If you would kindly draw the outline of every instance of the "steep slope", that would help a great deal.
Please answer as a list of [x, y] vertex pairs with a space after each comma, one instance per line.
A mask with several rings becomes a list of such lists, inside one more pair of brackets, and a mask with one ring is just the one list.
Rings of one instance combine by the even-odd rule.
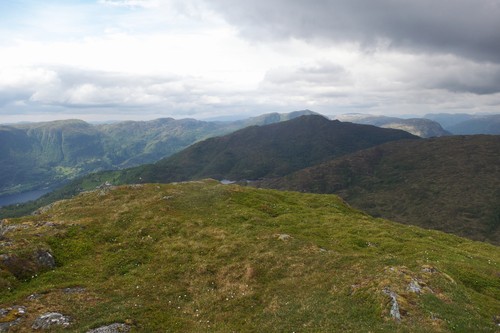
[[18, 185], [14, 180], [20, 178], [19, 173], [23, 174], [21, 177], [26, 177], [25, 172], [31, 169], [32, 174], [38, 172], [31, 167], [33, 166], [28, 157], [30, 155], [31, 147], [31, 141], [24, 131], [7, 126], [0, 126], [0, 166], [1, 170], [0, 175], [0, 184], [4, 184], [5, 187], [12, 187]]
[[100, 133], [92, 126], [80, 120], [68, 120], [34, 124], [0, 127], [0, 149], [1, 153], [0, 174], [0, 194], [18, 191], [55, 184], [64, 179], [99, 170], [109, 168], [110, 162], [105, 158]]
[[337, 193], [351, 204], [375, 216], [380, 216], [396, 221], [445, 231], [478, 240], [487, 241], [500, 245], [500, 136], [457, 136], [423, 140], [388, 143], [377, 147], [332, 160], [321, 165], [299, 171], [284, 178], [262, 182], [259, 186], [322, 193]]
[[497, 247], [370, 217], [348, 207], [336, 196], [283, 192], [221, 185], [213, 180], [180, 184], [127, 186], [85, 193], [71, 200], [59, 202], [42, 215], [3, 221], [0, 254], [0, 325], [11, 325], [14, 332], [29, 332], [45, 313], [58, 313], [60, 325], [68, 325], [66, 330], [82, 332], [114, 323], [115, 327], [131, 328], [131, 332], [290, 332], [294, 331], [327, 332], [495, 332], [500, 319], [500, 253]]
[[425, 138], [451, 135], [451, 133], [443, 129], [439, 123], [430, 119], [420, 118], [415, 118], [405, 119], [394, 117], [378, 116], [363, 114], [346, 114], [335, 117], [342, 121], [349, 121], [361, 124], [366, 124], [386, 128], [390, 128], [403, 130], [415, 135]]

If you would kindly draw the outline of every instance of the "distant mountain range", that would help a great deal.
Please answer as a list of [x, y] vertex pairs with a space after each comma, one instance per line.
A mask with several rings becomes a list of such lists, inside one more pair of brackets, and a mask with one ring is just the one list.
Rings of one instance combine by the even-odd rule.
[[386, 128], [391, 128], [404, 130], [415, 135], [425, 138], [446, 136], [449, 135], [464, 135], [487, 134], [497, 135], [500, 134], [500, 114], [488, 115], [464, 114], [428, 114], [421, 118], [412, 118], [408, 119], [366, 114], [352, 113], [335, 116], [335, 119], [362, 124], [368, 124]]
[[379, 216], [399, 222], [445, 231], [478, 240], [491, 242], [500, 245], [500, 136], [477, 135], [479, 136], [455, 136], [430, 139], [393, 142], [353, 153], [294, 173], [278, 179], [261, 181], [260, 186], [281, 189], [320, 193], [334, 193], [340, 195], [349, 203], [375, 216]]
[[356, 114], [345, 114], [337, 116], [334, 118], [343, 121], [348, 121], [361, 124], [367, 124], [385, 128], [390, 128], [404, 130], [410, 133], [424, 138], [445, 136], [447, 135], [451, 135], [451, 133], [443, 129], [441, 125], [437, 122], [429, 119], [421, 118], [416, 118], [406, 119], [394, 117], [381, 116], [355, 113]]
[[449, 127], [449, 130], [453, 133], [458, 135], [461, 134], [465, 135], [478, 134], [487, 134], [500, 135], [500, 115], [492, 115], [490, 116], [485, 116], [479, 117], [465, 121], [459, 123]]
[[[80, 120], [67, 120], [39, 123], [29, 123], [10, 125], [0, 125], [0, 196], [42, 188], [50, 188], [74, 178], [97, 171], [121, 169], [154, 162], [171, 155], [197, 142], [207, 138], [226, 134], [253, 125], [265, 125], [289, 120], [304, 115], [319, 115], [309, 109], [285, 114], [273, 113], [242, 120], [228, 122], [202, 121], [191, 119], [179, 119], [166, 118], [149, 121], [127, 121], [108, 124], [92, 125]], [[421, 137], [436, 137], [453, 134], [500, 134], [500, 115], [480, 116], [462, 114], [454, 115], [435, 114], [426, 116], [435, 120], [420, 118], [408, 119], [360, 114], [337, 115], [340, 120], [386, 128], [400, 129]], [[445, 131], [436, 121], [443, 122], [447, 126]]]
[[130, 121], [99, 125], [92, 125], [80, 120], [70, 120], [12, 125], [0, 125], [0, 194], [20, 192], [43, 187], [50, 187], [67, 180], [86, 174], [102, 170], [119, 169], [153, 162], [173, 154], [196, 142], [206, 138], [231, 132], [250, 125], [265, 124], [287, 120], [302, 115], [315, 114], [311, 111], [306, 110], [283, 114], [273, 113], [234, 122], [208, 122], [191, 119], [177, 119], [167, 118], [148, 121]]
[[488, 134], [496, 135], [500, 134], [500, 114], [488, 115], [455, 114], [428, 114], [423, 117], [425, 117], [441, 123], [445, 129], [453, 134], [458, 135]]
[[211, 177], [218, 179], [243, 180], [282, 176], [309, 166], [362, 149], [368, 148], [390, 141], [405, 139], [420, 139], [404, 131], [329, 120], [321, 115], [309, 115], [298, 117], [288, 121], [261, 126], [251, 126], [221, 137], [213, 137], [197, 143], [169, 157], [152, 164], [114, 171], [95, 173], [75, 180], [54, 192], [47, 195], [36, 203], [21, 206], [13, 209], [7, 208], [1, 209], [7, 216], [15, 211], [16, 215], [22, 214], [40, 205], [73, 195], [82, 190], [87, 190], [106, 182], [115, 184], [157, 182], [163, 183]]

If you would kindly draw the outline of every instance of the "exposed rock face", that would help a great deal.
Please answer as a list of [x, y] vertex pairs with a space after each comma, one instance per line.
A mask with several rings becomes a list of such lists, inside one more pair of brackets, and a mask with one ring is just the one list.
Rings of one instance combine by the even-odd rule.
[[60, 313], [54, 312], [50, 312], [42, 315], [38, 317], [32, 325], [32, 329], [36, 330], [43, 329], [41, 330], [49, 329], [55, 326], [59, 326], [66, 327], [70, 325], [70, 318]]
[[17, 278], [20, 279], [24, 279], [29, 278], [40, 272], [52, 269], [56, 267], [55, 260], [51, 253], [46, 250], [42, 250], [40, 249], [27, 256], [20, 256], [13, 254], [4, 254], [0, 255], [0, 268], [4, 268]]
[[0, 220], [0, 240], [5, 239], [6, 239], [5, 234], [8, 232], [21, 228], [23, 226], [17, 225], [11, 225], [5, 224], [5, 221], [7, 220]]
[[35, 253], [35, 260], [38, 265], [42, 268], [51, 269], [55, 268], [56, 265], [55, 260], [51, 253], [47, 251], [43, 250], [37, 250]]
[[4, 220], [0, 220], [0, 239], [2, 238], [4, 234], [7, 230], [7, 228], [8, 227], [4, 226]]
[[392, 305], [391, 306], [390, 314], [395, 320], [399, 322], [401, 320], [401, 316], [399, 308], [399, 304], [397, 300], [397, 294], [389, 289], [387, 288], [386, 287], [383, 291], [386, 295], [390, 296]]
[[120, 323], [115, 323], [110, 325], [101, 327], [87, 331], [86, 333], [118, 333], [129, 332], [130, 330], [130, 326], [126, 324]]
[[24, 317], [27, 309], [23, 306], [13, 306], [6, 308], [0, 308], [0, 332], [8, 332], [9, 328], [18, 325], [22, 321]]

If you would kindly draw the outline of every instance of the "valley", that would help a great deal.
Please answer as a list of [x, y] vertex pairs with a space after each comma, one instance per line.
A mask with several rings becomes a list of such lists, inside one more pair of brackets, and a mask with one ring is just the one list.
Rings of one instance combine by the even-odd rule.
[[53, 190], [49, 189], [43, 189], [39, 190], [34, 190], [20, 193], [10, 194], [0, 196], [0, 207], [6, 206], [10, 205], [23, 203], [36, 200], [45, 194], [49, 193]]
[[11, 125], [0, 125], [0, 196], [38, 190], [47, 187], [55, 187], [70, 180], [90, 173], [104, 170], [121, 169], [154, 162], [171, 155], [198, 141], [211, 137], [228, 133], [252, 125], [267, 124], [291, 119], [302, 115], [313, 114], [309, 109], [285, 114], [274, 113], [232, 122], [209, 122], [192, 119], [180, 119], [166, 118], [149, 121], [126, 121], [109, 124], [93, 125], [80, 120], [71, 120]]

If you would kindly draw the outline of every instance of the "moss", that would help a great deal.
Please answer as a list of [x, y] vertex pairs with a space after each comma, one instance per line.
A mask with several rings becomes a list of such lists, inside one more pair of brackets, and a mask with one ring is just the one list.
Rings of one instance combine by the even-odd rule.
[[24, 313], [20, 312], [18, 308], [14, 308], [9, 310], [8, 311], [8, 312], [1, 317], [0, 318], [0, 323], [8, 323], [16, 321], [18, 318], [22, 317]]
[[[84, 331], [100, 324], [133, 319], [135, 331], [216, 331], [399, 331], [403, 332], [448, 331], [488, 331], [496, 328], [492, 318], [500, 312], [500, 298], [496, 282], [500, 259], [500, 253], [496, 247], [414, 227], [409, 227], [370, 217], [350, 208], [335, 196], [272, 191], [221, 185], [213, 180], [189, 183], [115, 188], [102, 195], [97, 192], [84, 194], [55, 206], [35, 221], [30, 216], [13, 222], [32, 226], [10, 234], [14, 243], [35, 240], [40, 245], [50, 246], [58, 264], [57, 268], [28, 281], [11, 286], [12, 292], [0, 294], [0, 304], [24, 304], [30, 311], [63, 309], [75, 319], [75, 329]], [[382, 291], [386, 286], [398, 294], [403, 315], [401, 323], [397, 324], [390, 317], [390, 300]], [[412, 294], [407, 289], [412, 279], [418, 280], [426, 291], [421, 294]], [[62, 290], [69, 286], [82, 286], [86, 291], [67, 295]], [[57, 223], [57, 228], [36, 227], [37, 221], [48, 221]], [[36, 301], [26, 301], [26, 295], [43, 293]], [[285, 240], [279, 240], [279, 234], [291, 235]]]

